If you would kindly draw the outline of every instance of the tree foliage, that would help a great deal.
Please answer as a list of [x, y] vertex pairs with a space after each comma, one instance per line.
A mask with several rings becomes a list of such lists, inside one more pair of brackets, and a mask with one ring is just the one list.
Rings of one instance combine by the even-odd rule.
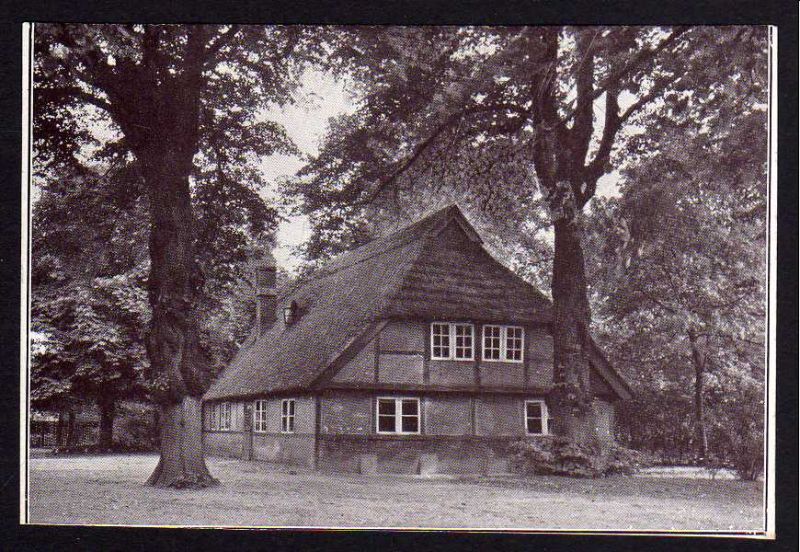
[[[35, 28], [34, 147], [38, 172], [78, 173], [81, 154], [111, 165], [132, 163], [141, 179], [143, 193], [147, 198], [149, 225], [149, 270], [147, 292], [151, 315], [145, 341], [151, 371], [150, 388], [162, 405], [162, 456], [150, 482], [160, 486], [202, 486], [212, 483], [199, 448], [199, 398], [207, 387], [214, 364], [202, 346], [203, 287], [208, 278], [202, 263], [213, 256], [235, 262], [246, 239], [240, 229], [245, 219], [255, 233], [267, 237], [276, 222], [276, 212], [263, 203], [257, 192], [263, 184], [256, 165], [265, 155], [295, 151], [283, 128], [265, 117], [265, 109], [290, 102], [302, 62], [314, 53], [316, 42], [308, 40], [310, 29], [302, 27], [277, 27], [186, 25], [37, 25]], [[231, 213], [223, 218], [230, 224], [216, 222], [223, 210]]]
[[[420, 191], [459, 195], [490, 217], [523, 228], [540, 218], [533, 228], [552, 228], [554, 238], [551, 284], [554, 308], [554, 373], [562, 392], [553, 398], [567, 424], [556, 430], [578, 438], [592, 428], [583, 405], [588, 395], [588, 363], [591, 317], [583, 253], [584, 207], [595, 195], [599, 179], [643, 148], [655, 152], [661, 136], [647, 130], [654, 121], [667, 120], [686, 110], [687, 97], [693, 96], [697, 103], [713, 107], [720, 88], [749, 87], [765, 51], [765, 32], [750, 28], [530, 27], [478, 28], [425, 27], [352, 29], [330, 58], [332, 65], [354, 80], [358, 109], [336, 120], [319, 154], [309, 161], [290, 190], [301, 198], [304, 211], [312, 216], [315, 231], [307, 251], [311, 257], [323, 256], [354, 245], [370, 234], [370, 221], [386, 212], [402, 212], [419, 200]], [[688, 126], [701, 127], [706, 121], [685, 117]], [[551, 261], [538, 254], [543, 264]]]
[[665, 452], [680, 450], [701, 458], [715, 457], [736, 464], [743, 456], [751, 474], [754, 459], [763, 457], [764, 325], [765, 321], [767, 161], [766, 67], [764, 59], [749, 72], [737, 73], [706, 94], [679, 94], [665, 99], [668, 116], [655, 118], [649, 130], [631, 141], [635, 149], [623, 174], [620, 198], [595, 202], [590, 225], [590, 270], [599, 328], [604, 332], [618, 365], [624, 369], [640, 391], [636, 402], [627, 406], [627, 437], [637, 446]]

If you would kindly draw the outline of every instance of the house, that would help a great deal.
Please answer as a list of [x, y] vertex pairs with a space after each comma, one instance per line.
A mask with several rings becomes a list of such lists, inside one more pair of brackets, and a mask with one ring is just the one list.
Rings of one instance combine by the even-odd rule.
[[[486, 253], [479, 235], [454, 205], [398, 231], [344, 254], [308, 278], [275, 291], [275, 262], [268, 257], [256, 261], [257, 315], [255, 332], [204, 396], [204, 446], [208, 454], [297, 464], [336, 471], [420, 473], [492, 473], [509, 471], [508, 443], [524, 438], [546, 438], [553, 426], [547, 396], [554, 382], [550, 300]], [[612, 439], [613, 402], [630, 397], [630, 389], [596, 347], [593, 355], [591, 381], [598, 432]]]

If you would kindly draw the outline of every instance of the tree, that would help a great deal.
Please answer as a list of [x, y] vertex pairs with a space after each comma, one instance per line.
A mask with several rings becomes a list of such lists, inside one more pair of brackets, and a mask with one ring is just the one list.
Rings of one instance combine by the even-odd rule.
[[[136, 182], [130, 182], [131, 174], [124, 170], [115, 172], [109, 179], [84, 168], [81, 172], [45, 183], [33, 208], [32, 327], [44, 337], [32, 360], [32, 398], [35, 405], [61, 410], [66, 406], [70, 412], [77, 399], [97, 404], [100, 415], [99, 448], [110, 449], [113, 441], [113, 425], [118, 401], [125, 399], [143, 399], [147, 393], [143, 373], [147, 365], [141, 339], [148, 312], [144, 287], [146, 266], [143, 250], [130, 246], [143, 243], [146, 227], [142, 202], [137, 200]], [[119, 193], [119, 182], [127, 180], [127, 192]]]
[[[680, 384], [689, 379], [692, 396], [694, 446], [699, 459], [709, 458], [709, 423], [706, 403], [713, 388], [720, 389], [727, 381], [727, 390], [719, 394], [716, 406], [737, 395], [750, 401], [735, 383], [751, 389], [753, 381], [763, 381], [765, 293], [767, 114], [765, 108], [765, 73], [754, 75], [761, 81], [714, 99], [710, 106], [692, 99], [683, 106], [689, 113], [653, 121], [660, 143], [657, 155], [642, 155], [624, 172], [620, 198], [596, 203], [592, 218], [590, 271], [604, 328], [610, 339], [612, 351], [641, 365], [634, 371], [662, 376], [654, 381], [642, 380], [646, 389], [664, 391], [664, 384], [677, 384], [678, 396], [687, 388]], [[708, 120], [698, 128], [686, 125], [686, 118]], [[758, 410], [750, 412], [752, 421], [759, 418]], [[714, 119], [703, 117], [713, 108]]]
[[198, 324], [205, 278], [195, 245], [200, 235], [192, 199], [193, 186], [213, 180], [221, 205], [250, 207], [259, 210], [262, 234], [275, 223], [275, 214], [258, 199], [256, 190], [262, 184], [254, 163], [270, 153], [295, 151], [281, 126], [262, 117], [266, 107], [291, 101], [290, 93], [297, 80], [299, 61], [312, 52], [304, 27], [272, 27], [148, 25], [36, 25], [35, 33], [34, 142], [38, 170], [74, 171], [76, 160], [90, 148], [92, 135], [84, 124], [91, 118], [106, 127], [106, 137], [92, 157], [111, 163], [135, 162], [149, 210], [149, 274], [147, 289], [151, 315], [146, 341], [152, 391], [161, 405], [161, 458], [149, 482], [157, 486], [192, 487], [214, 484], [202, 455], [200, 398], [209, 384], [210, 360], [201, 347]]
[[729, 80], [745, 82], [765, 52], [765, 32], [755, 29], [687, 28], [425, 28], [374, 28], [351, 30], [331, 57], [331, 66], [355, 81], [358, 110], [335, 121], [320, 154], [309, 161], [292, 188], [316, 226], [308, 253], [319, 256], [362, 240], [370, 218], [388, 206], [408, 204], [419, 190], [452, 189], [472, 197], [497, 219], [517, 212], [508, 205], [523, 205], [546, 212], [555, 237], [552, 276], [554, 355], [557, 418], [565, 422], [555, 429], [572, 440], [585, 443], [595, 440], [589, 417], [589, 330], [591, 323], [583, 249], [583, 209], [596, 193], [598, 181], [625, 157], [634, 130], [655, 115], [667, 116], [675, 103], [663, 99], [689, 94], [710, 98]]

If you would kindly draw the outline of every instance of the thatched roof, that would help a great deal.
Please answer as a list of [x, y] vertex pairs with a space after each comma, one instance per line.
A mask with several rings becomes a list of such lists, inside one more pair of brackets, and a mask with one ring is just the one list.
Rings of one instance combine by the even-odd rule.
[[[205, 399], [242, 398], [283, 391], [307, 389], [329, 365], [375, 322], [388, 318], [461, 319], [527, 324], [550, 323], [552, 305], [541, 293], [490, 256], [482, 247], [480, 238], [456, 206], [450, 206], [390, 235], [372, 241], [339, 257], [303, 281], [289, 283], [278, 291], [278, 321], [262, 335], [245, 345], [205, 395]], [[280, 311], [294, 299], [300, 308], [300, 317], [293, 324], [285, 325]]]

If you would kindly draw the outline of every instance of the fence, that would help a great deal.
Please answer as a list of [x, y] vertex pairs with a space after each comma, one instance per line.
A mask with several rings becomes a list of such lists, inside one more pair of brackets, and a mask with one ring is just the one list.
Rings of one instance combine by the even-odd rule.
[[[54, 420], [46, 420], [42, 421], [30, 421], [30, 448], [47, 448], [62, 447], [66, 446], [69, 433], [66, 423], [62, 425], [62, 430], [58, 432], [58, 421]], [[73, 435], [71, 440], [73, 446], [88, 446], [96, 443], [98, 438], [99, 426], [97, 422], [87, 421], [89, 422], [75, 422], [73, 428]]]

